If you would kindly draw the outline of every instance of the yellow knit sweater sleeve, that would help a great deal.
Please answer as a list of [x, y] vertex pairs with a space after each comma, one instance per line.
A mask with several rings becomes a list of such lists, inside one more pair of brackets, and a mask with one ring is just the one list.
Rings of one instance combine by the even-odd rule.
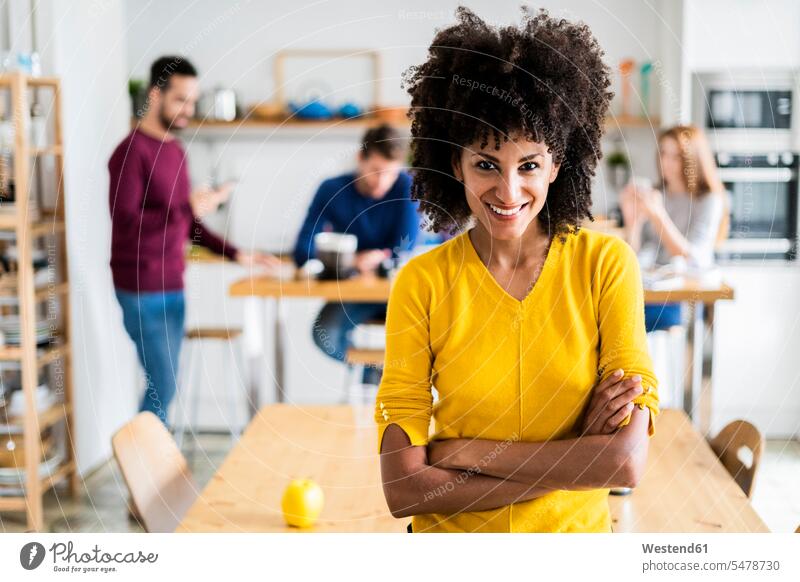
[[431, 375], [432, 359], [429, 322], [432, 286], [421, 263], [423, 256], [412, 260], [401, 269], [393, 283], [387, 310], [386, 329], [386, 345], [383, 375], [376, 400], [375, 419], [378, 426], [378, 451], [380, 452], [383, 435], [388, 425], [397, 424], [407, 434], [413, 446], [427, 445], [432, 411]]
[[[650, 412], [649, 435], [653, 436], [655, 429], [654, 418], [659, 413], [657, 383], [647, 345], [644, 311], [644, 297], [641, 277], [637, 258], [630, 246], [620, 239], [611, 236], [605, 242], [599, 254], [597, 287], [600, 346], [599, 363], [602, 379], [606, 378], [618, 369], [623, 369], [625, 378], [637, 375], [641, 375], [644, 392], [633, 401], [641, 408], [647, 407]], [[630, 421], [630, 414], [619, 426], [626, 426]]]

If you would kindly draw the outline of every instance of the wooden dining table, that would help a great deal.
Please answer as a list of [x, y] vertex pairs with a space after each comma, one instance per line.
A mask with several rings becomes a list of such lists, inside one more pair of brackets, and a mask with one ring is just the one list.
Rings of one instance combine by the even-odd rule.
[[[281, 303], [286, 299], [320, 299], [331, 302], [387, 303], [390, 293], [392, 280], [371, 275], [362, 275], [339, 281], [322, 281], [311, 278], [293, 277], [282, 279], [266, 274], [237, 280], [229, 288], [229, 296], [245, 299], [244, 331], [252, 346], [265, 346], [264, 332], [272, 326], [274, 330], [274, 348], [272, 373], [276, 402], [285, 402], [286, 322]], [[686, 359], [683, 407], [704, 435], [708, 434], [711, 415], [710, 395], [713, 348], [714, 307], [716, 302], [734, 299], [734, 290], [725, 283], [708, 284], [686, 277], [678, 287], [668, 290], [644, 290], [645, 303], [660, 304], [679, 301], [688, 305], [690, 312], [688, 319], [687, 346], [690, 357]], [[252, 407], [254, 412], [259, 407], [258, 396], [262, 391], [260, 384], [262, 376], [263, 354], [256, 349], [250, 355]], [[267, 302], [274, 302], [274, 317], [271, 322], [267, 317]]]
[[[372, 421], [372, 407], [328, 406], [299, 406], [276, 404], [262, 408], [180, 523], [177, 532], [405, 532], [410, 519], [396, 519], [391, 516], [383, 496], [377, 450], [377, 427]], [[663, 410], [656, 420], [656, 433], [651, 439], [646, 471], [638, 487], [627, 497], [608, 496], [614, 532], [767, 532], [768, 528], [753, 509], [745, 495], [720, 463], [707, 443], [695, 429], [682, 410]], [[322, 487], [326, 501], [317, 525], [303, 530], [285, 525], [281, 510], [281, 498], [284, 490], [293, 478], [311, 478]]]

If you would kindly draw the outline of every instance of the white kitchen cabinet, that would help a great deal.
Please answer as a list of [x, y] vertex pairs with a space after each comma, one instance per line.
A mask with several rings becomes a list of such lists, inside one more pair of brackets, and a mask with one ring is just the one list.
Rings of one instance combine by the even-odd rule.
[[796, 34], [800, 26], [800, 3], [793, 0], [684, 0], [684, 30], [683, 47], [686, 67], [692, 71], [724, 71], [747, 68], [758, 70], [777, 69], [792, 69], [800, 67], [800, 35]]
[[730, 421], [741, 418], [752, 422], [768, 437], [776, 438], [797, 436], [800, 431], [800, 266], [786, 263], [742, 264], [723, 267], [724, 280], [735, 289], [735, 300], [718, 302], [716, 306], [712, 403], [712, 434]]

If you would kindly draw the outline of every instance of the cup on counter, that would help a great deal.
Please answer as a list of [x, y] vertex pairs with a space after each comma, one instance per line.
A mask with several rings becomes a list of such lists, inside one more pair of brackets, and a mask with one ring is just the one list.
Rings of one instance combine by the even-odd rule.
[[355, 235], [329, 232], [315, 234], [314, 245], [316, 252], [316, 258], [323, 264], [323, 270], [319, 275], [319, 279], [346, 279], [356, 274], [355, 261], [358, 240]]
[[628, 487], [616, 487], [610, 489], [610, 494], [617, 496], [625, 496], [630, 495], [633, 491], [633, 489]]

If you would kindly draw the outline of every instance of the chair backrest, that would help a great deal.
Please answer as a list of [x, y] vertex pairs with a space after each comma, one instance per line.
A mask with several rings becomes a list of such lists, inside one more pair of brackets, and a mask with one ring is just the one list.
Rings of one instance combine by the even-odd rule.
[[118, 431], [112, 438], [112, 448], [129, 490], [132, 502], [147, 532], [173, 532], [197, 496], [197, 489], [185, 458], [167, 429], [157, 416], [150, 412], [142, 412]]
[[730, 234], [730, 227], [731, 195], [727, 191], [720, 194], [723, 198], [723, 209], [721, 218], [717, 233], [716, 234], [714, 248], [719, 249], [727, 240]]
[[755, 426], [744, 420], [736, 420], [725, 426], [710, 444], [722, 463], [747, 496], [752, 497], [754, 481], [764, 446], [764, 438]]

